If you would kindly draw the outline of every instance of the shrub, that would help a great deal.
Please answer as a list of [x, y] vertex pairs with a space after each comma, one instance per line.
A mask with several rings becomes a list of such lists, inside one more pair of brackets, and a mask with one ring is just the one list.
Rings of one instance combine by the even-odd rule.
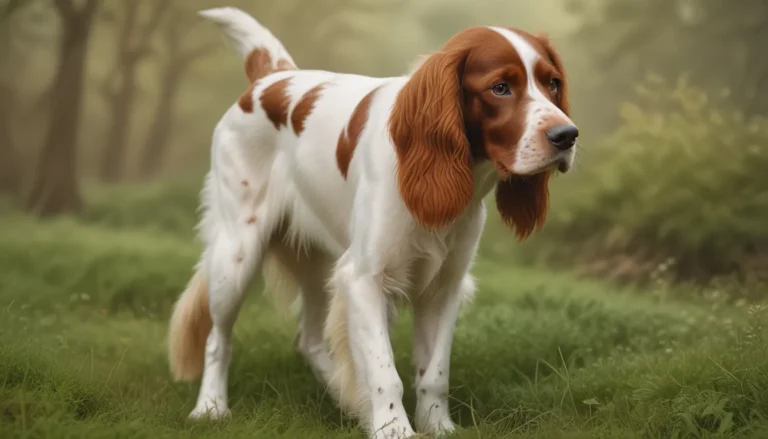
[[688, 85], [685, 77], [680, 78], [672, 91], [660, 77], [649, 77], [646, 83], [637, 87], [638, 103], [625, 103], [621, 109], [622, 126], [608, 138], [584, 148], [586, 157], [574, 176], [568, 176], [569, 187], [559, 188], [544, 238], [559, 247], [546, 257], [551, 260], [586, 262], [592, 272], [612, 273], [620, 277], [648, 275], [660, 266], [671, 274], [674, 280], [707, 280], [719, 275], [736, 275], [742, 280], [768, 266], [768, 151], [765, 143], [768, 138], [768, 120], [764, 118], [747, 118], [739, 111], [722, 105], [702, 91]]
[[103, 187], [87, 187], [86, 192], [86, 204], [84, 209], [79, 218], [86, 223], [118, 228], [148, 229], [190, 238], [195, 235], [195, 227], [199, 218], [198, 211], [203, 180], [202, 176], [182, 177], [177, 180], [141, 184], [129, 183]]

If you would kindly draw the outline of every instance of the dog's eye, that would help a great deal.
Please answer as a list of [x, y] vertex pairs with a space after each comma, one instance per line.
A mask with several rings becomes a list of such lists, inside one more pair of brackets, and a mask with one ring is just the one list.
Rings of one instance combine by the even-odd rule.
[[509, 87], [507, 83], [502, 82], [495, 85], [491, 88], [491, 90], [495, 95], [500, 96], [510, 95], [511, 93]]
[[549, 91], [552, 93], [557, 93], [559, 90], [561, 85], [561, 81], [557, 78], [552, 78], [549, 84]]

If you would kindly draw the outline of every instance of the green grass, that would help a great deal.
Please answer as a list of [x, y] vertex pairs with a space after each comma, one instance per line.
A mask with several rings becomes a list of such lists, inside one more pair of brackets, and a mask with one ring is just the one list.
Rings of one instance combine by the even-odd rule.
[[[0, 219], [0, 438], [42, 437], [167, 438], [362, 437], [355, 425], [339, 413], [291, 344], [295, 326], [291, 317], [281, 317], [259, 293], [257, 284], [236, 326], [236, 338], [229, 385], [233, 418], [219, 423], [193, 423], [185, 420], [195, 401], [197, 384], [174, 383], [169, 380], [164, 341], [169, 308], [189, 277], [200, 247], [179, 224], [195, 222], [171, 212], [167, 224], [146, 228], [146, 216], [127, 221], [97, 215], [43, 222], [8, 213]], [[510, 266], [481, 258], [474, 271], [481, 287], [475, 302], [463, 312], [455, 337], [451, 381], [453, 419], [462, 427], [456, 438], [591, 438], [595, 437], [660, 438], [768, 437], [768, 354], [765, 312], [758, 305], [729, 305], [717, 300], [679, 301], [653, 291], [619, 289], [610, 284], [576, 279], [568, 274]], [[412, 413], [415, 398], [407, 383], [411, 382], [409, 314], [404, 311], [393, 335], [398, 368], [406, 385], [406, 407]]]

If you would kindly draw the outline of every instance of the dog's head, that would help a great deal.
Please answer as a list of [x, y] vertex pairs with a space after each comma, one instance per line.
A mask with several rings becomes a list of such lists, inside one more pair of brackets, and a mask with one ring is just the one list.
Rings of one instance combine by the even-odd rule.
[[457, 34], [438, 52], [423, 58], [398, 96], [390, 119], [390, 133], [398, 154], [398, 179], [401, 195], [410, 211], [423, 225], [433, 228], [443, 227], [458, 217], [471, 200], [475, 191], [473, 166], [483, 162], [492, 162], [499, 178], [496, 195], [498, 209], [506, 222], [523, 238], [542, 225], [547, 213], [549, 175], [555, 171], [567, 172], [572, 167], [578, 130], [569, 117], [566, 74], [559, 56], [547, 38], [534, 36], [519, 30], [496, 27], [474, 27]]

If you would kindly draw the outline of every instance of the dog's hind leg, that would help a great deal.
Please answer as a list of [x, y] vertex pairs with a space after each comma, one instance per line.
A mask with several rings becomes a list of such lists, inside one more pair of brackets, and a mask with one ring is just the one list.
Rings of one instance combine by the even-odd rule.
[[219, 154], [214, 153], [212, 171], [206, 184], [206, 208], [204, 223], [207, 247], [203, 263], [207, 272], [209, 295], [209, 305], [212, 327], [206, 341], [203, 375], [197, 403], [189, 417], [196, 418], [208, 416], [214, 418], [228, 414], [227, 395], [228, 370], [231, 357], [231, 337], [233, 328], [247, 289], [256, 270], [260, 267], [274, 224], [270, 219], [274, 216], [267, 201], [268, 172], [263, 177], [252, 170], [245, 170], [238, 156], [222, 147]]
[[[274, 266], [266, 277], [274, 282], [272, 288], [285, 290], [290, 287], [291, 291], [272, 291], [282, 300], [295, 298], [297, 294], [301, 296], [301, 306], [299, 318], [299, 326], [295, 340], [296, 348], [310, 366], [317, 379], [324, 385], [328, 384], [332, 372], [333, 366], [324, 338], [324, 328], [328, 307], [327, 281], [333, 265], [329, 257], [319, 249], [311, 245], [301, 250], [298, 245], [289, 245], [281, 232], [275, 236], [269, 247], [268, 259], [265, 263]], [[290, 277], [290, 279], [274, 279], [278, 277]]]
[[301, 285], [302, 303], [300, 318], [300, 324], [297, 343], [298, 350], [309, 364], [317, 378], [325, 385], [329, 383], [333, 369], [333, 364], [325, 343], [324, 329], [328, 307], [328, 293], [326, 287], [326, 279], [330, 271], [330, 264], [323, 260], [318, 261], [308, 261], [316, 263], [312, 270], [303, 273], [299, 281]]

